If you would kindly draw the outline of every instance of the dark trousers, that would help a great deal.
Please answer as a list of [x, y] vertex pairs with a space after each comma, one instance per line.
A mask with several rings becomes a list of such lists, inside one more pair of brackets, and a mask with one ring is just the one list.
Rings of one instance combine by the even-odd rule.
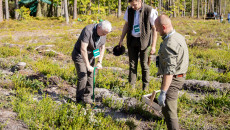
[[143, 86], [148, 86], [149, 82], [149, 67], [147, 63], [148, 59], [148, 49], [142, 50], [141, 49], [141, 45], [140, 38], [130, 37], [132, 38], [130, 44], [128, 46], [129, 63], [129, 81], [131, 85], [135, 85], [137, 76], [137, 73], [138, 59], [140, 55], [140, 60], [142, 71], [142, 78]]
[[[77, 54], [79, 55], [73, 56], [75, 67], [77, 71], [77, 84], [76, 97], [77, 101], [84, 100], [88, 98], [91, 98], [93, 89], [93, 73], [88, 71], [87, 70], [86, 64], [85, 63], [82, 58], [80, 54]], [[90, 61], [91, 66], [94, 66], [95, 62], [94, 58], [93, 60], [92, 58]]]
[[166, 100], [165, 102], [166, 106], [164, 107], [162, 107], [162, 111], [163, 115], [164, 115], [168, 130], [179, 130], [179, 126], [177, 114], [177, 103], [178, 93], [181, 88], [182, 90], [182, 88], [185, 78], [181, 77], [176, 77], [178, 78], [173, 78], [172, 83], [171, 83], [169, 88], [166, 94]]

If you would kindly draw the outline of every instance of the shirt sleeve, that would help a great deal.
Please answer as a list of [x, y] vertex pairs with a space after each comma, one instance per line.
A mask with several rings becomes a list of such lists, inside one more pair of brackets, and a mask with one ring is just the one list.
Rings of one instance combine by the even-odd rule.
[[157, 10], [153, 9], [151, 11], [150, 17], [149, 15], [150, 19], [149, 17], [151, 25], [153, 26], [155, 21], [158, 16], [158, 14]]
[[128, 7], [127, 9], [124, 16], [124, 19], [127, 23], [128, 21]]
[[180, 47], [180, 45], [175, 43], [172, 42], [174, 41], [170, 42], [173, 44], [168, 44], [165, 49], [164, 54], [164, 58], [162, 59], [163, 65], [164, 66], [163, 73], [169, 75], [175, 75], [176, 72], [177, 60]]
[[81, 33], [83, 33], [82, 36], [82, 40], [81, 41], [85, 43], [89, 43], [90, 38], [90, 34], [89, 30], [85, 28], [83, 32]]

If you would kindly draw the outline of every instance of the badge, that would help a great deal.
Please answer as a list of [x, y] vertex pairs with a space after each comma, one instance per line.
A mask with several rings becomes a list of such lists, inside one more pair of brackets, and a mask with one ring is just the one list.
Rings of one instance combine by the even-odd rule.
[[140, 28], [139, 25], [134, 25], [134, 29], [135, 33], [139, 33], [140, 32]]
[[95, 58], [99, 57], [100, 56], [100, 52], [99, 49], [95, 49], [97, 50], [93, 50], [93, 54]]

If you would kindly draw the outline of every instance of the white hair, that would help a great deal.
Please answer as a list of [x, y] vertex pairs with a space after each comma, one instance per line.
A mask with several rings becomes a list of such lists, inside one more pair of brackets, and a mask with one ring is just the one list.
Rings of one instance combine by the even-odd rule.
[[111, 32], [112, 28], [112, 26], [110, 22], [106, 20], [103, 21], [98, 24], [102, 29], [102, 30], [106, 31]]

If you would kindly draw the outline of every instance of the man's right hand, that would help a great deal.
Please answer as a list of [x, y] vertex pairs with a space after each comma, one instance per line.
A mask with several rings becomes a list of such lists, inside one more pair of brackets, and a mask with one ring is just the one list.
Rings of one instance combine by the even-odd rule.
[[89, 72], [93, 72], [94, 71], [94, 67], [90, 66], [87, 67], [87, 68]]

